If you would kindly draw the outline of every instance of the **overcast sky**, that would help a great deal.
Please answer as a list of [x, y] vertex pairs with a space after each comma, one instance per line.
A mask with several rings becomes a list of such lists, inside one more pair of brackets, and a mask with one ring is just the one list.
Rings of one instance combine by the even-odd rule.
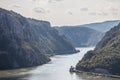
[[41, 20], [45, 20], [50, 21], [52, 25], [74, 25], [90, 23], [103, 21], [110, 20], [120, 20], [120, 0], [0, 0], [0, 7], [3, 8], [10, 10], [12, 10], [23, 15], [24, 16], [33, 18]]

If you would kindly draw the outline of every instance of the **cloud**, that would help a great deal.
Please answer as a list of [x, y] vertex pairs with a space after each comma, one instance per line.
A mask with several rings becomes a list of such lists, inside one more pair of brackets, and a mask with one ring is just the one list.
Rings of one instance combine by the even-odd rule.
[[53, 0], [56, 1], [64, 1], [62, 0]]
[[86, 11], [90, 10], [86, 7], [79, 9], [82, 11]]
[[15, 5], [17, 4], [11, 6], [14, 8], [20, 8], [20, 5]]
[[120, 0], [108, 0], [106, 1], [116, 2], [120, 2]]
[[102, 16], [106, 16], [110, 15], [106, 12], [100, 11], [102, 12], [98, 12], [95, 14]]
[[107, 10], [109, 11], [105, 11], [93, 12], [89, 13], [89, 15], [93, 15], [94, 17], [94, 15], [103, 16], [114, 15], [115, 16], [116, 15], [117, 16], [120, 11], [119, 12], [119, 8], [111, 7]]
[[33, 1], [34, 2], [38, 0], [27, 0], [29, 1]]
[[118, 15], [118, 13], [116, 12], [112, 12], [112, 15]]
[[42, 13], [43, 14], [50, 13], [50, 11], [48, 10], [44, 10], [46, 9], [39, 7], [37, 7], [32, 10], [35, 11], [37, 13]]
[[106, 12], [101, 12], [101, 15], [106, 16], [110, 15]]
[[114, 11], [118, 11], [119, 9], [111, 7], [111, 9], [109, 10]]
[[102, 16], [106, 16], [110, 15], [106, 12], [92, 12], [88, 14], [95, 16], [97, 15]]
[[66, 12], [70, 15], [72, 15], [74, 14], [70, 11]]
[[110, 9], [110, 13], [112, 13], [114, 15], [118, 15], [119, 11], [120, 12], [119, 8], [115, 8], [111, 7]]
[[64, 1], [62, 0], [48, 0], [48, 3], [59, 2]]
[[92, 12], [88, 14], [92, 15], [96, 15], [98, 13], [94, 12]]
[[110, 9], [110, 13], [113, 15], [118, 15], [119, 11], [119, 9], [117, 8], [111, 7]]
[[32, 0], [35, 1], [37, 0]]

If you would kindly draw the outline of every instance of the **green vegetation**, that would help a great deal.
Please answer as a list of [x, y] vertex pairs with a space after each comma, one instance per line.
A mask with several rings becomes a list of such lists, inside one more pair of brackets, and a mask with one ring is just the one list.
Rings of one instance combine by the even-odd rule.
[[0, 70], [14, 69], [19, 68], [31, 67], [41, 65], [46, 63], [50, 61], [49, 55], [50, 56], [56, 54], [64, 54], [77, 52], [73, 46], [67, 41], [67, 39], [59, 35], [56, 29], [52, 28], [49, 22], [45, 21], [41, 21], [33, 19], [26, 18], [12, 11], [5, 10], [0, 8]]
[[100, 42], [99, 42], [94, 51], [91, 51], [87, 52], [81, 61], [77, 64], [76, 68], [77, 70], [90, 71], [95, 72], [99, 72], [101, 71], [96, 71], [96, 69], [103, 70], [105, 70], [101, 73], [107, 73], [116, 75], [120, 75], [120, 23], [119, 25], [113, 28], [109, 31], [106, 34]]

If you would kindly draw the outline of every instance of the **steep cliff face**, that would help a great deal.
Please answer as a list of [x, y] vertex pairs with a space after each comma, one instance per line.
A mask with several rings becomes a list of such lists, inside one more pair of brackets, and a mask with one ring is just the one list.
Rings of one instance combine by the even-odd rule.
[[50, 52], [51, 54], [50, 49], [52, 52], [52, 53], [57, 54], [67, 54], [77, 52], [70, 42], [65, 38], [67, 37], [61, 36], [60, 36], [57, 30], [53, 28], [51, 28], [49, 23], [47, 21], [48, 24], [41, 22], [43, 23], [42, 25], [40, 21], [39, 21], [31, 19], [28, 19], [28, 21], [30, 24], [31, 27], [32, 25], [32, 30], [36, 32], [34, 32], [31, 34], [35, 33], [36, 37], [34, 39], [38, 38], [39, 36], [39, 39], [36, 39], [40, 41], [40, 40], [44, 40], [42, 41], [43, 45], [40, 45], [44, 48], [43, 51], [46, 47], [49, 49], [46, 49], [50, 51], [47, 52], [50, 54]]
[[50, 23], [45, 21], [40, 21], [32, 19], [28, 19], [12, 11], [8, 11], [3, 9], [0, 9], [0, 68], [1, 70], [8, 69], [21, 68], [26, 67], [30, 67], [40, 65], [45, 63], [51, 60], [45, 55], [52, 54], [57, 54], [72, 53], [76, 52], [75, 48], [68, 42], [67, 41], [66, 39], [61, 36], [59, 36], [57, 30], [54, 29], [50, 27]]
[[94, 46], [100, 41], [104, 34], [105, 33], [102, 33], [98, 31], [85, 27], [81, 27], [71, 26], [72, 27], [68, 26], [63, 26], [65, 27], [57, 27], [55, 28], [59, 31], [60, 35], [64, 35], [68, 38], [69, 42], [70, 42], [76, 47], [83, 47]]
[[110, 73], [108, 74], [120, 75], [120, 64], [119, 66], [120, 62], [120, 23], [119, 25], [113, 28], [109, 31], [106, 34], [100, 42], [99, 42], [94, 51], [91, 51], [87, 52], [81, 61], [80, 60], [76, 67], [76, 69], [86, 71], [98, 72], [98, 73], [102, 72], [100, 73], [108, 73], [106, 74]]

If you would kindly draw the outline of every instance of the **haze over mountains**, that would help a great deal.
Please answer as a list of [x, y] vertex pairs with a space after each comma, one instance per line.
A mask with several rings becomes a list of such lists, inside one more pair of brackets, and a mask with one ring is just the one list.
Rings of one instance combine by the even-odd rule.
[[67, 26], [55, 27], [59, 32], [60, 35], [65, 35], [65, 37], [67, 37], [69, 41], [70, 42], [76, 47], [85, 47], [96, 46], [97, 43], [101, 40], [105, 33], [107, 31], [113, 27], [119, 24], [120, 20], [116, 20], [114, 21], [109, 21], [98, 23], [94, 23], [82, 25], [76, 26]]
[[63, 27], [57, 27], [56, 29], [59, 31], [60, 35], [64, 35], [68, 38], [69, 42], [70, 42], [76, 47], [87, 47], [94, 46], [100, 41], [104, 34], [100, 32], [90, 28], [84, 27], [79, 27], [73, 26], [69, 27], [71, 26], [67, 27], [69, 26], [65, 26]]
[[115, 26], [117, 26], [119, 24], [120, 20], [110, 20], [112, 21], [108, 21], [102, 22], [94, 23], [82, 25], [78, 25], [78, 27], [86, 27], [91, 28], [98, 31], [103, 32], [107, 32], [108, 31]]

